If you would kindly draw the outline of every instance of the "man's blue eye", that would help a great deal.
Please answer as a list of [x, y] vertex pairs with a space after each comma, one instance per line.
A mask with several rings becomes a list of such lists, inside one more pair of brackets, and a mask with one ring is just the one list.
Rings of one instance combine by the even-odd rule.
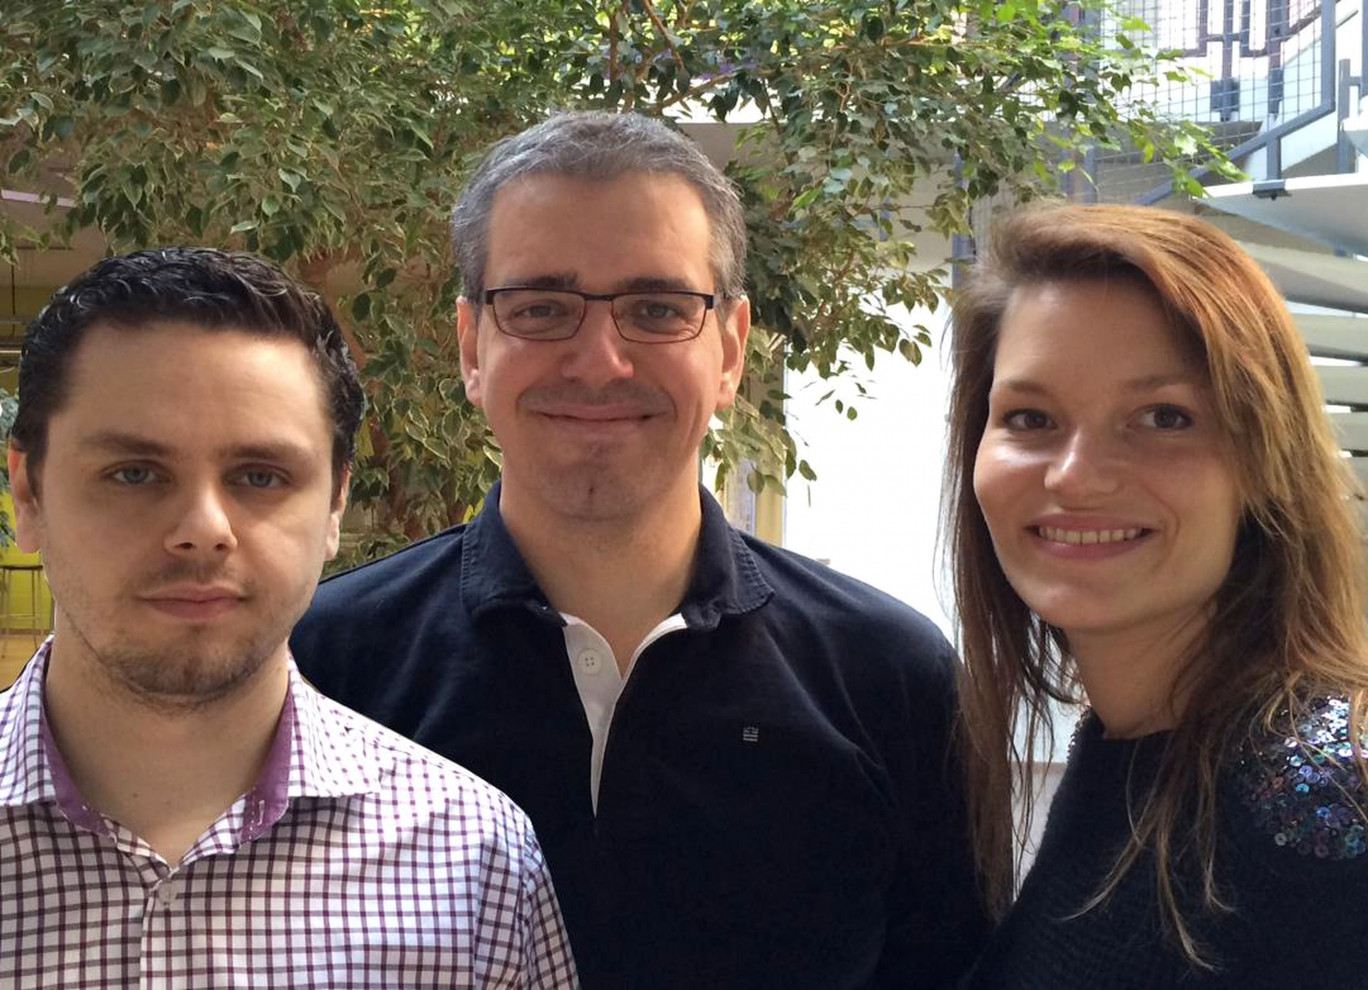
[[640, 309], [641, 315], [651, 319], [664, 319], [676, 317], [680, 314], [676, 308], [664, 302], [649, 299], [642, 302]]
[[525, 305], [511, 315], [516, 319], [551, 319], [560, 317], [565, 315], [565, 307], [558, 304], [543, 302], [538, 302]]
[[260, 488], [274, 487], [280, 483], [280, 477], [276, 472], [264, 469], [247, 471], [242, 475], [243, 479], [249, 487]]
[[125, 467], [117, 470], [110, 475], [113, 479], [123, 484], [131, 486], [139, 486], [147, 484], [154, 479], [152, 471], [145, 467]]

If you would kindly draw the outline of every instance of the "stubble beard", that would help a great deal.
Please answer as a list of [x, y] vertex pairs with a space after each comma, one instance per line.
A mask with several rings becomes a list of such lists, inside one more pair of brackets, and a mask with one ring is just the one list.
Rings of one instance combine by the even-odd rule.
[[208, 642], [209, 636], [192, 633], [177, 643], [164, 646], [140, 646], [127, 640], [112, 642], [93, 639], [77, 623], [68, 619], [64, 626], [79, 642], [95, 672], [120, 694], [139, 705], [166, 714], [201, 711], [245, 691], [274, 655], [281, 650], [287, 632], [263, 631], [220, 644]]
[[[230, 637], [212, 626], [182, 628], [179, 634], [150, 639], [146, 628], [138, 626], [137, 608], [120, 603], [102, 606], [90, 601], [79, 584], [59, 582], [54, 595], [61, 620], [59, 640], [69, 634], [88, 672], [118, 696], [165, 715], [201, 711], [246, 691], [272, 658], [283, 653], [287, 637], [297, 615], [279, 603], [269, 606], [269, 611], [248, 616], [252, 627]], [[239, 583], [244, 597], [238, 608], [249, 609], [260, 600], [251, 582]], [[158, 578], [161, 584], [191, 576], [192, 568], [173, 568]], [[207, 582], [216, 575], [193, 575]], [[51, 576], [53, 561], [46, 563]]]
[[[503, 475], [521, 486], [562, 519], [580, 523], [629, 523], [646, 512], [655, 489], [668, 482], [660, 476], [669, 468], [658, 460], [659, 450], [636, 451], [613, 442], [584, 445], [571, 459], [563, 452], [525, 451], [521, 461], [504, 453]], [[674, 417], [674, 405], [666, 392], [636, 381], [621, 379], [601, 388], [590, 388], [578, 382], [568, 381], [530, 388], [519, 397], [519, 410], [525, 413], [562, 404], [602, 405], [620, 404], [634, 409], [644, 416]]]
[[643, 500], [638, 479], [619, 477], [617, 471], [608, 469], [609, 458], [591, 457], [588, 462], [543, 479], [543, 495], [549, 503], [557, 506], [565, 518], [587, 523], [626, 521], [641, 514]]

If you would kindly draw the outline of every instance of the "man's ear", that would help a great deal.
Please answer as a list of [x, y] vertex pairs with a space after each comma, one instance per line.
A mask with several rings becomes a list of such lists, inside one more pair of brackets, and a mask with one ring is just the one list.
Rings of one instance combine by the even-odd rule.
[[337, 489], [330, 511], [329, 526], [326, 538], [326, 560], [333, 560], [337, 554], [340, 546], [340, 535], [343, 516], [346, 508], [351, 475], [350, 466], [344, 466], [338, 481]]
[[8, 447], [7, 458], [14, 507], [16, 543], [24, 552], [34, 552], [41, 549], [41, 516], [35, 486], [36, 479], [30, 475], [28, 455], [21, 451], [11, 442]]
[[728, 316], [719, 322], [722, 350], [722, 365], [716, 409], [721, 410], [730, 407], [744, 378], [746, 347], [750, 326], [750, 311], [748, 299], [744, 298], [727, 302]]
[[482, 383], [479, 363], [478, 340], [478, 307], [462, 295], [457, 301], [457, 330], [459, 342], [460, 366], [466, 395], [470, 402], [478, 408], [482, 408]]

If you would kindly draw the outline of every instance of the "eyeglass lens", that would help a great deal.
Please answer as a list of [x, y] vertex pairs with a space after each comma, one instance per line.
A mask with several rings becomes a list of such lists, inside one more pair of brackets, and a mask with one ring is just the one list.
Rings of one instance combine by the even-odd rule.
[[[691, 337], [699, 332], [706, 314], [707, 303], [703, 297], [684, 293], [662, 292], [644, 292], [619, 295], [611, 301], [612, 316], [622, 336], [628, 339], [647, 341]], [[530, 339], [554, 340], [572, 337], [582, 322], [587, 301], [575, 293], [534, 289], [500, 290], [493, 302], [495, 316], [500, 328], [510, 335]]]

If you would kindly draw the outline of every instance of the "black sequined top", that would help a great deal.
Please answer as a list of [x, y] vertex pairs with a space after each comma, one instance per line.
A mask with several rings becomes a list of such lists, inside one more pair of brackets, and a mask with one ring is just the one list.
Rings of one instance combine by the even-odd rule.
[[[1095, 716], [1083, 720], [1050, 813], [1038, 856], [1016, 902], [966, 986], [979, 990], [1136, 990], [1154, 988], [1368, 988], [1368, 823], [1358, 809], [1368, 803], [1368, 792], [1353, 765], [1345, 699], [1315, 700], [1297, 726], [1300, 737], [1263, 738], [1243, 748], [1222, 779], [1216, 869], [1221, 891], [1234, 904], [1234, 913], [1214, 917], [1188, 912], [1195, 931], [1219, 963], [1215, 973], [1194, 969], [1162, 929], [1152, 859], [1142, 857], [1105, 904], [1074, 918], [1096, 890], [1131, 833], [1127, 791], [1136, 804], [1152, 780], [1169, 737], [1165, 732], [1133, 740], [1107, 740]], [[1191, 878], [1180, 870], [1177, 880], [1192, 892]]]

